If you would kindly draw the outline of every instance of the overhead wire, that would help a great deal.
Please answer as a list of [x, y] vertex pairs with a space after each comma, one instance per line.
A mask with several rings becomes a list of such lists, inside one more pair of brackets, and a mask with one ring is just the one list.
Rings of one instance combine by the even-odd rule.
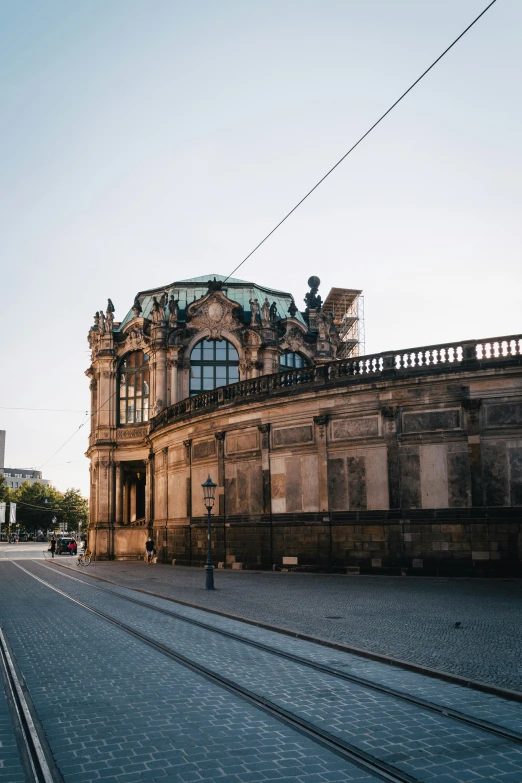
[[[225, 283], [275, 232], [333, 172], [386, 117], [414, 88], [435, 66], [464, 36], [498, 0], [492, 0], [486, 7], [460, 34], [402, 94], [356, 142], [326, 173], [305, 195], [228, 275], [223, 282]], [[77, 433], [92, 417], [112, 399], [118, 391], [118, 386], [107, 400], [94, 411], [71, 435], [40, 467], [46, 465]], [[136, 374], [143, 366], [136, 369], [130, 377]]]
[[432, 63], [384, 113], [379, 118], [358, 140], [327, 172], [306, 194], [277, 224], [231, 272], [223, 282], [225, 283], [275, 232], [327, 178], [359, 145], [406, 96], [434, 67], [479, 20], [491, 7], [497, 0], [493, 0], [489, 4], [465, 29]]

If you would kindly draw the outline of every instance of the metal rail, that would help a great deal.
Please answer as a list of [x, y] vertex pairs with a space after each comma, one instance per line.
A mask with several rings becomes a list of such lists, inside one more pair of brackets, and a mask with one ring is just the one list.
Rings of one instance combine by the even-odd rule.
[[0, 655], [7, 685], [8, 698], [15, 724], [18, 730], [18, 734], [22, 741], [26, 765], [26, 772], [35, 783], [56, 783], [56, 778], [52, 773], [31, 715], [30, 710], [7, 643], [4, 631], [0, 626]]
[[[344, 672], [327, 665], [319, 663], [295, 654], [278, 649], [266, 644], [249, 639], [233, 632], [218, 628], [212, 625], [180, 614], [174, 611], [160, 607], [139, 599], [123, 595], [111, 589], [91, 584], [75, 576], [64, 574], [63, 576], [119, 598], [195, 626], [276, 656], [313, 669], [329, 675], [409, 703], [424, 709], [514, 742], [522, 745], [522, 734], [502, 726], [471, 716], [449, 707], [442, 706], [430, 701], [372, 681], [362, 677]], [[37, 564], [51, 571], [56, 570], [39, 562]]]

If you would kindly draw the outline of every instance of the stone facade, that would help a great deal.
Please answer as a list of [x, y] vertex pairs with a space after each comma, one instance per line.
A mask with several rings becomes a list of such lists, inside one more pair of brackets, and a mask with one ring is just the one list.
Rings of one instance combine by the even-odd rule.
[[[202, 565], [206, 554], [206, 528], [201, 486], [209, 474], [218, 486], [213, 529], [214, 562], [248, 568], [299, 567], [375, 572], [522, 574], [522, 338], [517, 336], [412, 349], [363, 357], [336, 359], [339, 337], [333, 320], [317, 306], [297, 314], [292, 298], [285, 294], [292, 312], [284, 317], [267, 307], [250, 312], [216, 281], [171, 319], [166, 298], [154, 293], [150, 318], [143, 315], [141, 294], [124, 322], [90, 330], [93, 363], [90, 369], [93, 417], [88, 455], [91, 460], [91, 511], [89, 543], [97, 558], [142, 558], [145, 536], [152, 531], [161, 561]], [[155, 413], [149, 422], [118, 424], [119, 364], [129, 351], [145, 350], [151, 367], [150, 388]], [[237, 349], [240, 381], [189, 396], [190, 354], [200, 339], [228, 341]], [[305, 358], [301, 367], [281, 369], [278, 361], [289, 350]]]

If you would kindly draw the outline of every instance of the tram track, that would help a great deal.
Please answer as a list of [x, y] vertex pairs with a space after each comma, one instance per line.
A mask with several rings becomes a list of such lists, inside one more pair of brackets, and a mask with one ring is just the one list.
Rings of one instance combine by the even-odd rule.
[[[25, 568], [15, 561], [10, 561], [19, 569], [50, 589], [122, 630], [133, 637], [216, 685], [241, 698], [320, 745], [333, 752], [347, 762], [353, 764], [375, 775], [388, 783], [420, 783], [419, 779], [357, 747], [314, 724], [305, 720], [257, 693], [204, 666], [132, 627], [64, 591]], [[44, 783], [55, 783], [52, 778]], [[145, 604], [149, 609], [152, 605]]]
[[[64, 573], [64, 577], [87, 585], [93, 589], [115, 596], [130, 603], [149, 609], [172, 618], [262, 651], [304, 666], [336, 678], [411, 704], [422, 709], [456, 721], [510, 741], [522, 745], [522, 734], [506, 727], [483, 720], [454, 709], [356, 675], [341, 671], [338, 669], [251, 639], [204, 622], [155, 605], [139, 599], [124, 595], [114, 590], [87, 582], [83, 579]], [[38, 562], [40, 566], [55, 573], [55, 569]]]
[[6, 688], [6, 693], [15, 729], [20, 744], [21, 757], [28, 783], [56, 783], [59, 778], [52, 772], [35, 725], [21, 679], [18, 674], [13, 657], [8, 645], [4, 629], [0, 626], [0, 660]]

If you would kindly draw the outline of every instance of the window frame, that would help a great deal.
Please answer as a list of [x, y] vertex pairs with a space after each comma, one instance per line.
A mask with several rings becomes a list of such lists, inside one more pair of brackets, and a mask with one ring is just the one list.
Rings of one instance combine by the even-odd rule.
[[[300, 353], [295, 351], [285, 351], [279, 358], [279, 372], [286, 372], [298, 369], [303, 369], [309, 367], [310, 363], [307, 357]], [[286, 357], [293, 357], [293, 364], [288, 364], [281, 362]], [[301, 361], [300, 366], [294, 362], [296, 358]]]
[[[150, 373], [149, 354], [140, 350], [131, 352], [123, 356], [119, 364], [117, 380], [118, 386], [118, 405], [117, 409], [118, 421], [118, 426], [132, 426], [149, 423], [150, 417]], [[141, 361], [138, 365], [135, 358], [131, 366], [131, 357], [140, 357]], [[122, 396], [122, 386], [126, 393]], [[121, 384], [124, 377], [126, 384]], [[122, 416], [123, 411], [125, 415], [125, 421]], [[133, 394], [128, 394], [131, 388]]]
[[189, 396], [193, 397], [205, 392], [210, 392], [217, 388], [239, 382], [239, 354], [233, 343], [226, 339], [218, 340], [210, 340], [204, 337], [194, 345], [190, 354]]

